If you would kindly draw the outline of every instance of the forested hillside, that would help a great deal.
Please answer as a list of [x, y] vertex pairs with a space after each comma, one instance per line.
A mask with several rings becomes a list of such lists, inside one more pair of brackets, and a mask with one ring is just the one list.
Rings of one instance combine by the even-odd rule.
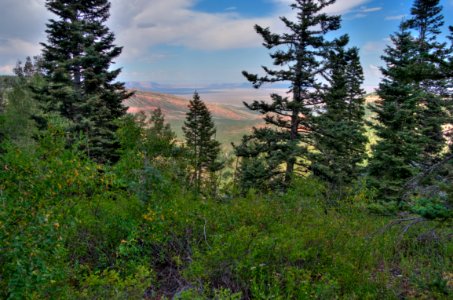
[[[263, 73], [243, 72], [244, 77], [257, 90], [268, 84], [289, 84], [288, 94], [270, 94], [268, 99], [244, 103], [244, 109], [206, 103], [203, 94], [196, 91], [189, 101], [162, 94], [129, 91], [118, 78], [122, 70], [112, 65], [124, 49], [115, 44], [115, 34], [107, 27], [111, 6], [108, 0], [83, 1], [45, 0], [45, 7], [54, 15], [47, 25], [47, 40], [42, 45], [42, 55], [17, 63], [13, 76], [0, 76], [0, 299], [451, 299], [453, 295], [453, 158], [450, 127], [453, 122], [453, 26], [446, 27], [439, 0], [416, 0], [383, 54], [382, 80], [372, 101], [367, 100], [362, 86], [365, 77], [360, 61], [360, 49], [350, 46], [349, 35], [335, 35], [341, 24], [340, 16], [324, 13], [335, 0], [292, 0], [294, 18], [282, 17], [283, 33], [258, 25], [254, 26], [273, 63], [262, 67]], [[235, 155], [226, 154], [224, 142], [237, 141], [231, 146]]]

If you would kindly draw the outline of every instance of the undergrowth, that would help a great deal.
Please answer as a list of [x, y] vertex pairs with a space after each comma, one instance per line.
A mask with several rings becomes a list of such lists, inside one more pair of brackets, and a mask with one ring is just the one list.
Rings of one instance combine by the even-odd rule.
[[195, 194], [184, 185], [178, 171], [182, 164], [161, 156], [144, 163], [143, 153], [131, 147], [115, 167], [101, 166], [86, 159], [77, 150], [64, 148], [64, 133], [56, 128], [50, 128], [33, 149], [26, 150], [10, 144], [4, 144], [0, 162], [0, 299], [312, 299], [447, 299], [452, 297], [453, 280], [451, 228], [433, 218], [414, 223], [394, 222], [395, 218], [413, 220], [413, 215], [383, 216], [368, 210], [371, 193], [359, 188], [339, 203], [326, 202], [324, 186], [309, 178], [299, 179], [286, 193], [264, 194], [252, 190], [243, 196], [232, 193], [217, 199]]

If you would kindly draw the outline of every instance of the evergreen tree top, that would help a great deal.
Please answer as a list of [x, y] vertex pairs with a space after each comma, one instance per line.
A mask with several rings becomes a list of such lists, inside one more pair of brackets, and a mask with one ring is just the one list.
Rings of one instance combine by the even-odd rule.
[[119, 145], [115, 135], [116, 126], [114, 121], [127, 112], [122, 102], [133, 94], [125, 89], [124, 83], [115, 81], [122, 69], [111, 69], [115, 58], [121, 54], [122, 48], [115, 45], [115, 36], [105, 24], [110, 15], [109, 11], [111, 6], [109, 0], [46, 0], [45, 4], [48, 10], [57, 15], [47, 23], [47, 43], [41, 43], [43, 47], [42, 64], [43, 75], [48, 83], [41, 91], [43, 101], [48, 111], [54, 110], [74, 122], [71, 131], [78, 133], [83, 132], [89, 141], [86, 145], [86, 151], [90, 157], [95, 158], [100, 162], [113, 161], [117, 158], [115, 152]]
[[384, 51], [385, 55], [381, 56], [382, 60], [386, 63], [386, 67], [381, 67], [381, 71], [385, 77], [383, 81], [384, 83], [390, 80], [397, 80], [403, 82], [411, 82], [412, 78], [408, 72], [412, 72], [411, 66], [414, 64], [414, 57], [416, 57], [416, 49], [414, 40], [412, 36], [405, 26], [401, 26], [399, 31], [390, 36], [392, 43]]
[[313, 78], [323, 72], [327, 66], [322, 66], [322, 60], [326, 58], [326, 47], [332, 46], [336, 43], [341, 43], [346, 44], [348, 40], [346, 36], [331, 42], [326, 41], [324, 35], [329, 32], [340, 28], [341, 17], [329, 15], [322, 12], [325, 7], [334, 3], [335, 0], [324, 1], [322, 0], [298, 0], [291, 5], [292, 9], [297, 10], [297, 16], [295, 22], [285, 17], [280, 18], [286, 27], [289, 29], [287, 33], [280, 34], [272, 33], [269, 27], [265, 28], [255, 24], [255, 30], [264, 39], [263, 46], [268, 49], [273, 50], [270, 54], [274, 66], [283, 67], [279, 70], [262, 66], [266, 76], [261, 76], [243, 71], [243, 75], [253, 84], [255, 88], [259, 88], [263, 83], [272, 82], [288, 81], [292, 83], [292, 89], [303, 89], [304, 86], [314, 86]]
[[418, 35], [414, 38], [417, 42], [418, 50], [422, 55], [418, 58], [419, 62], [424, 62], [428, 59], [432, 62], [443, 59], [442, 58], [447, 54], [444, 52], [446, 44], [438, 41], [438, 37], [441, 33], [442, 28], [444, 24], [444, 17], [442, 14], [442, 6], [439, 4], [440, 0], [416, 0], [411, 10], [411, 18], [404, 22], [402, 22], [402, 27], [415, 31]]
[[441, 28], [444, 24], [444, 18], [441, 14], [442, 10], [442, 6], [439, 4], [441, 0], [415, 0], [411, 12], [412, 17], [402, 24], [404, 26], [411, 29], [415, 29], [419, 30], [420, 38], [427, 39], [435, 39], [435, 36], [441, 33]]
[[102, 23], [106, 21], [110, 16], [110, 12], [111, 3], [107, 0], [47, 0], [45, 5], [47, 9], [57, 15], [63, 20], [72, 20], [72, 21], [81, 19], [93, 21], [97, 21]]

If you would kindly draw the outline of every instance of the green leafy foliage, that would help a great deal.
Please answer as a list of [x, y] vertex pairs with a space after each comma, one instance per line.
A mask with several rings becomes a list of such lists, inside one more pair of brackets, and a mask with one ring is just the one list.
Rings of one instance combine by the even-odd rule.
[[149, 118], [144, 114], [140, 114], [135, 116], [127, 115], [119, 121], [119, 129], [116, 134], [121, 145], [121, 158], [113, 169], [120, 175], [118, 179], [123, 185], [134, 191], [142, 202], [148, 202], [154, 196], [162, 194], [170, 193], [172, 181], [180, 183], [185, 181], [187, 162], [187, 155], [185, 149], [176, 144], [175, 135], [168, 124], [165, 123], [164, 117], [160, 109], [156, 109]]
[[[144, 114], [122, 116], [123, 108], [117, 103], [128, 95], [121, 84], [112, 83], [120, 71], [108, 71], [111, 59], [118, 56], [121, 49], [112, 45], [113, 36], [103, 24], [108, 16], [109, 2], [104, 0], [86, 2], [49, 0], [46, 6], [63, 19], [49, 23], [49, 45], [45, 45], [44, 66], [48, 73], [44, 81], [30, 59], [17, 67], [18, 78], [0, 87], [6, 100], [0, 110], [2, 140], [0, 156], [0, 299], [372, 299], [450, 299], [453, 295], [453, 269], [451, 161], [448, 156], [424, 171], [419, 187], [409, 193], [408, 202], [402, 205], [400, 199], [405, 180], [418, 173], [424, 158], [437, 159], [438, 144], [427, 150], [426, 136], [432, 141], [440, 123], [420, 122], [420, 117], [436, 111], [427, 104], [439, 98], [424, 87], [434, 73], [446, 83], [451, 79], [443, 57], [442, 67], [433, 72], [432, 60], [422, 61], [418, 72], [413, 69], [418, 54], [427, 49], [416, 45], [408, 30], [421, 29], [420, 15], [439, 23], [437, 0], [416, 1], [412, 18], [393, 39], [395, 45], [386, 49], [384, 76], [379, 92], [381, 99], [374, 109], [377, 117], [374, 128], [379, 138], [369, 168], [371, 188], [357, 180], [364, 152], [363, 123], [363, 93], [360, 89], [361, 71], [356, 50], [343, 50], [347, 37], [326, 44], [323, 33], [338, 28], [339, 19], [319, 12], [333, 1], [296, 1], [293, 7], [301, 24], [282, 19], [294, 34], [274, 35], [266, 28], [256, 27], [269, 49], [281, 46], [299, 33], [308, 34], [311, 52], [302, 58], [301, 38], [284, 52], [279, 50], [271, 55], [282, 70], [273, 71], [266, 68], [267, 78], [245, 73], [246, 77], [257, 86], [283, 78], [292, 82], [293, 100], [272, 95], [273, 103], [254, 102], [250, 108], [269, 114], [265, 120], [284, 129], [258, 128], [235, 149], [241, 160], [235, 179], [214, 175], [221, 165], [218, 160], [221, 145], [213, 139], [216, 131], [209, 111], [196, 93], [184, 128], [188, 147], [178, 144], [160, 109]], [[321, 66], [327, 55], [332, 83], [328, 89], [309, 73]], [[314, 176], [292, 176], [300, 170], [295, 165], [309, 166], [308, 156], [316, 157], [316, 150], [327, 155], [313, 158]], [[311, 107], [320, 96], [326, 97], [324, 114], [314, 114]], [[98, 44], [77, 29], [100, 31], [104, 43]], [[204, 179], [202, 173], [212, 175], [208, 184], [188, 184], [187, 178], [196, 171], [195, 179]], [[32, 97], [54, 106], [59, 114], [43, 112]], [[338, 190], [333, 187], [348, 182], [348, 188], [342, 190], [335, 205], [325, 205]], [[80, 136], [74, 135], [74, 126], [87, 129]], [[86, 57], [77, 57], [78, 46], [84, 46]], [[114, 165], [99, 164], [115, 156], [117, 161]], [[66, 39], [69, 48], [59, 47], [58, 38]], [[291, 114], [290, 119], [276, 117], [273, 113]], [[426, 32], [436, 35], [436, 28], [428, 26]], [[89, 150], [110, 151], [99, 156]], [[91, 59], [99, 63], [93, 70], [89, 65]], [[435, 8], [425, 16], [426, 7]], [[111, 99], [111, 112], [105, 106]], [[237, 195], [237, 180], [242, 194]], [[109, 136], [107, 145], [100, 140]], [[329, 127], [344, 125], [335, 131]], [[224, 195], [219, 198], [219, 185]]]
[[[17, 82], [6, 92], [4, 94], [5, 103], [3, 112], [0, 117], [0, 135], [6, 140], [22, 147], [26, 147], [32, 145], [34, 142], [33, 138], [38, 134], [38, 123], [32, 118], [40, 114], [38, 104], [27, 87], [27, 82]], [[41, 79], [37, 78], [30, 79], [37, 83]]]
[[12, 76], [8, 76], [0, 75], [0, 114], [3, 113], [5, 105], [6, 105], [6, 101], [4, 97], [4, 95], [10, 88], [14, 86], [18, 79]]
[[81, 284], [81, 290], [76, 295], [77, 299], [119, 299], [117, 300], [126, 299], [142, 299], [144, 292], [149, 286], [151, 282], [152, 275], [149, 270], [142, 266], [136, 270], [133, 274], [124, 277], [115, 270], [105, 270], [101, 272], [97, 272], [86, 277]]
[[115, 175], [107, 173], [99, 166], [85, 158], [77, 150], [65, 148], [65, 135], [58, 122], [51, 122], [48, 130], [43, 132], [34, 148], [22, 148], [10, 143], [4, 146], [5, 152], [0, 159], [1, 171], [0, 185], [2, 208], [0, 215], [2, 250], [0, 255], [2, 280], [1, 287], [2, 298], [15, 299], [35, 298], [47, 294], [57, 298], [66, 298], [70, 289], [68, 283], [78, 270], [78, 265], [84, 265], [88, 268], [109, 265], [116, 252], [115, 246], [128, 235], [135, 223], [133, 215], [139, 211], [139, 203], [129, 193], [115, 187]]
[[[96, 164], [79, 151], [77, 145], [66, 149], [65, 122], [57, 118], [49, 120], [50, 127], [41, 133], [34, 146], [25, 148], [10, 143], [4, 146], [5, 152], [0, 157], [0, 206], [0, 251], [1, 297], [8, 299], [54, 298], [65, 299], [108, 299], [173, 297], [180, 299], [263, 299], [319, 298], [326, 299], [346, 298], [449, 297], [452, 292], [449, 284], [452, 249], [448, 226], [438, 227], [434, 239], [429, 234], [432, 225], [443, 220], [438, 206], [422, 202], [413, 211], [429, 218], [419, 207], [438, 211], [428, 224], [422, 223], [409, 229], [403, 237], [396, 227], [381, 233], [381, 229], [392, 219], [370, 213], [367, 207], [372, 193], [359, 186], [335, 207], [325, 207], [325, 187], [323, 183], [307, 178], [296, 180], [285, 193], [264, 194], [252, 191], [243, 196], [220, 202], [207, 196], [199, 197], [188, 189], [187, 183], [173, 172], [181, 166], [174, 162], [187, 159], [183, 156], [167, 156], [167, 153], [179, 153], [176, 145], [165, 147], [154, 138], [146, 139], [156, 129], [154, 121], [142, 123], [129, 116], [120, 121], [118, 135], [123, 147], [120, 161], [112, 168]], [[145, 153], [149, 164], [157, 176], [145, 172]], [[168, 152], [161, 149], [174, 149]]]

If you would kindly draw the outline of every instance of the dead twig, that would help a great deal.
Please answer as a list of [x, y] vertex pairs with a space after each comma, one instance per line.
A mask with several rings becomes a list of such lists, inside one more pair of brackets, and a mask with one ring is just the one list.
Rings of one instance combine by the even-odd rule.
[[453, 159], [453, 154], [451, 154], [440, 161], [434, 164], [427, 168], [422, 172], [413, 177], [408, 181], [406, 183], [403, 188], [407, 191], [402, 196], [403, 200], [407, 200], [410, 195], [410, 192], [416, 189], [416, 188], [419, 184], [420, 180], [430, 175], [435, 171], [451, 160]]
[[400, 243], [403, 237], [411, 227], [419, 223], [421, 223], [427, 221], [425, 218], [420, 217], [415, 219], [404, 227], [404, 228], [401, 232], [399, 236], [398, 244], [399, 243]]
[[393, 227], [404, 223], [409, 222], [404, 228], [401, 234], [401, 236], [405, 234], [413, 225], [426, 221], [426, 219], [422, 217], [416, 216], [417, 217], [413, 217], [398, 219], [394, 220], [380, 229], [376, 231], [367, 237], [367, 239], [370, 239], [375, 236], [378, 235], [382, 234], [389, 230]]
[[206, 230], [207, 220], [205, 219], [203, 220], [205, 221], [203, 229], [204, 237], [205, 242], [209, 249], [212, 249], [207, 240], [207, 235]]

